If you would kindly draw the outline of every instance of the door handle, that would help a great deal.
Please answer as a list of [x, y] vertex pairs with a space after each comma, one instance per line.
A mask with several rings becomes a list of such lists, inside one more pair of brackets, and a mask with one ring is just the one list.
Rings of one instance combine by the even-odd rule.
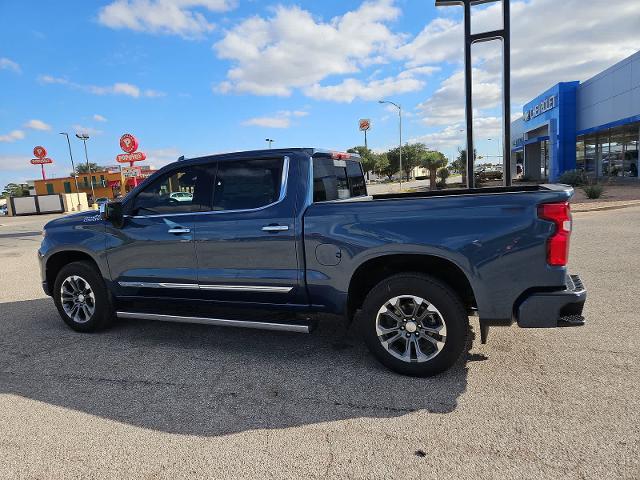
[[262, 231], [271, 232], [275, 232], [286, 231], [290, 228], [286, 225], [268, 225], [262, 227]]
[[168, 230], [168, 233], [177, 234], [183, 234], [190, 233], [191, 230], [188, 228], [180, 227], [176, 227]]

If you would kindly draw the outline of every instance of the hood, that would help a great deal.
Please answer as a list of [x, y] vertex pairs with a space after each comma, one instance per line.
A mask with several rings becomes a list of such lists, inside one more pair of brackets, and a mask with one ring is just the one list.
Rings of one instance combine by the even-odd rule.
[[73, 213], [53, 220], [47, 223], [44, 227], [45, 229], [59, 227], [67, 225], [90, 224], [103, 223], [104, 221], [101, 217], [99, 211], [94, 210], [82, 211], [84, 212]]

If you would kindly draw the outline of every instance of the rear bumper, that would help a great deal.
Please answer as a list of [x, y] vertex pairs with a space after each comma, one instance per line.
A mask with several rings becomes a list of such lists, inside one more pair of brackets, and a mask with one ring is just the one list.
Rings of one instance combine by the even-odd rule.
[[585, 323], [582, 313], [587, 293], [578, 275], [567, 276], [566, 290], [547, 292], [537, 292], [530, 295], [521, 302], [516, 311], [516, 319], [519, 326], [525, 328], [550, 328], [562, 326], [579, 326]]

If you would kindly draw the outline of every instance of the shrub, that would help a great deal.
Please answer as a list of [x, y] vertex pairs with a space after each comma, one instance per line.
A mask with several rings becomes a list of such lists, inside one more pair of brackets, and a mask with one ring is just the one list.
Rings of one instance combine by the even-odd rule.
[[604, 188], [602, 185], [596, 184], [591, 184], [583, 187], [583, 190], [588, 199], [595, 199], [600, 198], [603, 192], [604, 192]]
[[558, 183], [572, 185], [570, 186], [576, 187], [584, 185], [588, 182], [584, 173], [584, 172], [577, 170], [570, 170], [563, 173], [559, 178]]

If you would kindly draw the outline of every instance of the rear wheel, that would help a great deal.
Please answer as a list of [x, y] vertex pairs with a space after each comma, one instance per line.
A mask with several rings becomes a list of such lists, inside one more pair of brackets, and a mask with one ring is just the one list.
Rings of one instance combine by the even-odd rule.
[[432, 376], [449, 368], [459, 357], [467, 341], [468, 319], [464, 306], [457, 295], [446, 285], [426, 275], [410, 273], [403, 273], [388, 278], [382, 281], [371, 290], [364, 301], [360, 322], [363, 329], [365, 342], [375, 357], [384, 365], [400, 374], [415, 376]]
[[84, 332], [93, 332], [106, 327], [111, 323], [114, 313], [108, 291], [101, 276], [89, 262], [73, 262], [63, 267], [58, 274], [55, 281], [53, 293], [54, 301], [64, 322], [74, 330]]

